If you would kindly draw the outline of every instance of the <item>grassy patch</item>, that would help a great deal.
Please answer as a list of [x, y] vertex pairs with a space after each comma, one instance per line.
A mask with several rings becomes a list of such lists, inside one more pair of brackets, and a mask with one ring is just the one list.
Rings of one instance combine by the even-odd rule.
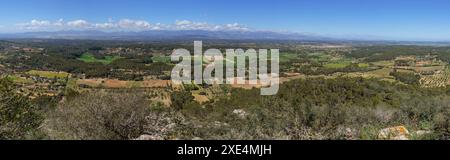
[[309, 53], [308, 55], [309, 59], [310, 59], [315, 62], [318, 63], [323, 62], [327, 62], [331, 60], [332, 58], [331, 56], [324, 53], [320, 53], [321, 52], [317, 53]]
[[375, 62], [372, 62], [372, 64], [377, 66], [384, 67], [389, 67], [394, 66], [394, 63], [396, 62], [392, 61], [379, 61]]
[[106, 56], [102, 59], [99, 59], [95, 58], [95, 56], [89, 53], [87, 53], [83, 54], [80, 58], [77, 59], [80, 60], [86, 63], [95, 63], [110, 64], [116, 60], [120, 59], [122, 57], [118, 56]]
[[20, 77], [12, 75], [10, 75], [6, 77], [15, 83], [30, 84], [34, 83], [32, 80], [24, 78], [25, 77]]
[[352, 63], [348, 61], [342, 61], [340, 62], [332, 62], [324, 65], [325, 68], [336, 69], [344, 68], [350, 65]]
[[[332, 60], [325, 64], [323, 67], [331, 69], [339, 69], [344, 68], [352, 64], [354, 60], [345, 58], [341, 58], [339, 59]], [[361, 64], [363, 66], [367, 66], [367, 67], [370, 65], [366, 64]], [[360, 67], [358, 63], [359, 68]]]
[[69, 73], [65, 72], [60, 72], [44, 71], [32, 70], [25, 73], [27, 74], [41, 77], [48, 78], [58, 78], [60, 79], [65, 78], [70, 75]]
[[158, 62], [167, 63], [171, 63], [171, 57], [169, 56], [153, 56], [152, 59], [153, 62]]
[[298, 55], [294, 53], [280, 53], [279, 57], [280, 63], [287, 62], [289, 62], [291, 60], [298, 59]]
[[138, 88], [143, 87], [143, 86], [142, 82], [136, 81], [129, 81], [128, 83], [128, 87], [131, 88]]
[[366, 68], [370, 66], [368, 63], [360, 63], [359, 62], [358, 67], [362, 68]]

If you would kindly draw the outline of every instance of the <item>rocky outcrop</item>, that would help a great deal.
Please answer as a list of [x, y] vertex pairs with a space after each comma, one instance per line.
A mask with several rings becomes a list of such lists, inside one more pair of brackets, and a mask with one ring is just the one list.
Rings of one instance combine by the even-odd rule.
[[239, 118], [244, 119], [246, 118], [248, 114], [242, 109], [235, 109], [234, 111], [233, 109], [233, 114], [237, 115]]
[[379, 131], [378, 138], [378, 139], [385, 140], [409, 140], [410, 136], [410, 134], [406, 127], [402, 126], [398, 126], [396, 127], [386, 128]]

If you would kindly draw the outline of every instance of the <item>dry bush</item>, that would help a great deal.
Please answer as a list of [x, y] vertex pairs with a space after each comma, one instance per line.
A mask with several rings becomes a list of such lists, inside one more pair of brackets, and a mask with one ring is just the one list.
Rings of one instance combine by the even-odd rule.
[[119, 93], [97, 92], [93, 92], [75, 98], [69, 101], [64, 102], [59, 105], [56, 110], [49, 114], [46, 124], [46, 131], [51, 139], [108, 139], [112, 140], [129, 139], [135, 138], [144, 133], [144, 127], [146, 123], [146, 116], [150, 113], [149, 104], [150, 104], [143, 95], [134, 93], [121, 94]]
[[5, 140], [36, 139], [40, 138], [39, 128], [41, 124], [43, 119], [40, 112], [38, 108], [30, 103], [29, 99], [15, 92], [13, 82], [8, 79], [4, 78], [0, 78], [0, 140]]

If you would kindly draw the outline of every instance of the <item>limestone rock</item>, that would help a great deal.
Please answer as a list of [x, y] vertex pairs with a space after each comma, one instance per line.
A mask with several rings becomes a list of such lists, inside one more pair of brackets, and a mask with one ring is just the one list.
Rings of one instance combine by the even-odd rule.
[[243, 119], [247, 117], [245, 116], [249, 115], [242, 109], [235, 109], [234, 111], [233, 109], [233, 114], [236, 114], [238, 117]]
[[396, 127], [386, 128], [379, 131], [378, 138], [384, 140], [409, 140], [410, 134], [406, 127], [402, 126], [398, 126]]

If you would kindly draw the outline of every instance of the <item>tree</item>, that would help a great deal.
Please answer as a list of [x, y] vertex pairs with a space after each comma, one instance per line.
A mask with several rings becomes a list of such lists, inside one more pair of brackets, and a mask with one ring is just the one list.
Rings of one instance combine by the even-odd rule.
[[416, 73], [400, 72], [391, 72], [390, 75], [395, 77], [395, 79], [402, 82], [407, 84], [416, 85], [420, 84], [420, 76], [415, 74]]

